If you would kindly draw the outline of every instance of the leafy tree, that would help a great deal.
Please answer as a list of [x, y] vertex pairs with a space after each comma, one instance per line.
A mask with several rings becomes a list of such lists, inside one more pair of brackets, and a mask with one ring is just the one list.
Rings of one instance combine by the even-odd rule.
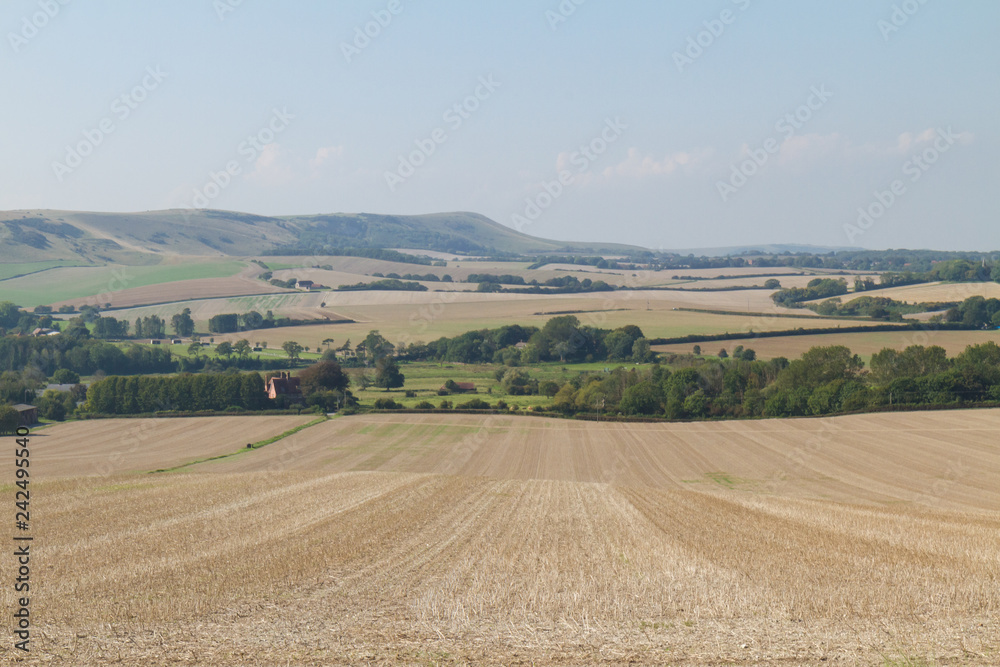
[[784, 389], [800, 388], [808, 392], [821, 385], [840, 379], [854, 379], [859, 375], [864, 365], [861, 359], [844, 346], [830, 346], [828, 347], [814, 347], [802, 355], [800, 359], [791, 362], [777, 377], [775, 384]]
[[261, 328], [264, 322], [264, 318], [258, 311], [250, 311], [239, 316], [239, 323], [244, 330], [252, 330]]
[[491, 408], [489, 403], [479, 398], [474, 398], [455, 406], [455, 410], [490, 410]]
[[519, 369], [510, 369], [504, 376], [502, 382], [503, 389], [510, 395], [528, 395], [537, 394], [539, 389], [538, 381], [530, 376], [527, 371]]
[[[142, 318], [142, 325], [143, 337], [154, 338], [161, 338], [166, 336], [166, 324], [163, 319], [155, 315]], [[140, 337], [137, 333], [135, 337]]]
[[649, 340], [643, 337], [640, 337], [634, 341], [631, 351], [631, 360], [637, 363], [644, 363], [649, 361], [655, 356], [652, 352]]
[[566, 383], [559, 389], [554, 398], [554, 409], [562, 411], [568, 411], [572, 409], [576, 402], [577, 389], [570, 383]]
[[873, 355], [870, 363], [871, 379], [877, 384], [888, 384], [895, 380], [902, 378], [913, 378], [941, 373], [951, 368], [951, 363], [944, 348], [937, 346], [926, 347], [920, 346], [910, 346], [901, 352], [891, 348], [887, 348]]
[[539, 393], [552, 398], [557, 394], [560, 388], [556, 382], [549, 380], [541, 383], [539, 387]]
[[403, 387], [405, 379], [394, 359], [389, 356], [385, 356], [376, 361], [375, 376], [375, 386], [383, 388], [387, 391], [392, 388]]
[[700, 345], [694, 345], [693, 350], [693, 354], [699, 357], [702, 353], [702, 349]]
[[187, 349], [188, 354], [197, 358], [200, 354], [202, 349], [201, 343], [197, 341], [192, 341], [189, 345]]
[[779, 280], [774, 278], [772, 278], [765, 281], [763, 287], [766, 289], [781, 289], [781, 284]]
[[708, 413], [710, 406], [710, 400], [703, 390], [699, 389], [684, 399], [684, 411], [688, 416], [696, 418], [705, 417]]
[[617, 361], [624, 361], [630, 357], [632, 353], [632, 349], [635, 339], [627, 333], [621, 330], [615, 330], [608, 334], [604, 339], [604, 344], [607, 350], [607, 356], [608, 360]]
[[233, 345], [227, 341], [223, 341], [218, 344], [215, 351], [219, 355], [224, 355], [227, 359], [231, 357], [234, 351]]
[[303, 351], [303, 347], [298, 343], [294, 341], [286, 341], [282, 344], [282, 348], [291, 360], [297, 359]]
[[252, 350], [251, 346], [248, 340], [242, 339], [232, 345], [232, 351], [241, 359], [247, 359]]
[[336, 361], [321, 361], [302, 371], [299, 376], [303, 392], [308, 395], [316, 391], [324, 390], [340, 392], [345, 392], [349, 386], [351, 380]]
[[0, 434], [14, 434], [19, 424], [19, 414], [13, 407], [5, 405], [0, 405]]
[[47, 390], [36, 402], [39, 412], [40, 417], [55, 421], [64, 421], [66, 417], [74, 412], [76, 408], [76, 399], [72, 392], [61, 392], [54, 390]]
[[111, 338], [124, 338], [128, 336], [129, 323], [126, 321], [120, 321], [111, 317], [102, 317], [98, 316], [94, 321], [94, 327], [93, 334], [95, 337], [104, 339]]
[[27, 403], [33, 400], [35, 396], [34, 388], [39, 384], [32, 378], [27, 370], [21, 373], [14, 371], [4, 371], [0, 376], [0, 403], [7, 403], [14, 404], [23, 402]]
[[573, 352], [573, 345], [568, 341], [559, 341], [552, 346], [552, 350], [559, 358], [561, 362], [565, 362], [567, 356]]
[[213, 333], [231, 333], [239, 330], [239, 314], [218, 314], [209, 319], [209, 331]]
[[619, 408], [624, 415], [653, 415], [662, 411], [662, 394], [658, 385], [652, 381], [646, 380], [626, 389], [619, 404]]
[[186, 308], [180, 313], [174, 315], [171, 319], [171, 325], [175, 332], [178, 336], [187, 337], [193, 335], [195, 324], [191, 316], [190, 308]]
[[394, 346], [376, 330], [371, 330], [359, 347], [363, 352], [366, 362], [369, 366], [375, 363], [380, 359], [394, 353]]
[[9, 329], [16, 327], [21, 315], [21, 309], [15, 304], [8, 301], [0, 302], [0, 328]]
[[72, 370], [65, 368], [61, 368], [56, 370], [52, 377], [55, 384], [77, 384], [80, 380], [79, 374], [72, 371]]

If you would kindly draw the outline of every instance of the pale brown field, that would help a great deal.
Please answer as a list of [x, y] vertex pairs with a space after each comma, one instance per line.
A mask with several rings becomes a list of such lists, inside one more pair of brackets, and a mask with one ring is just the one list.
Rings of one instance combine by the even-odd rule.
[[[901, 350], [912, 345], [935, 346], [943, 347], [951, 357], [959, 354], [969, 346], [992, 341], [1000, 344], [1000, 331], [901, 331], [897, 332], [847, 333], [738, 339], [727, 341], [700, 343], [703, 353], [709, 355], [716, 355], [722, 348], [731, 354], [737, 345], [756, 350], [758, 358], [769, 359], [782, 356], [791, 359], [797, 358], [813, 347], [820, 346], [843, 345], [867, 360], [874, 354], [886, 348]], [[692, 352], [694, 344], [653, 346], [655, 351], [665, 353], [687, 354]]]
[[[856, 296], [886, 297], [906, 303], [959, 302], [974, 296], [982, 296], [986, 298], [1000, 298], [1000, 284], [993, 282], [983, 283], [932, 283], [899, 287], [865, 292]], [[846, 295], [840, 298], [846, 303], [856, 295]]]
[[[470, 331], [513, 324], [541, 326], [557, 313], [574, 312], [583, 324], [605, 328], [636, 324], [650, 337], [667, 337], [698, 333], [704, 334], [843, 326], [845, 321], [825, 319], [803, 308], [791, 312], [804, 317], [780, 318], [742, 315], [738, 312], [788, 313], [772, 303], [767, 290], [715, 292], [644, 290], [585, 294], [541, 295], [492, 294], [472, 292], [334, 292], [296, 293], [183, 302], [115, 311], [114, 316], [130, 320], [154, 314], [167, 319], [187, 306], [203, 331], [208, 318], [221, 313], [273, 310], [274, 314], [303, 319], [352, 319], [354, 323], [279, 328], [243, 333], [234, 337], [266, 342], [272, 348], [289, 339], [314, 348], [325, 338], [358, 341], [374, 328], [394, 342], [429, 341]], [[675, 308], [731, 309], [734, 315], [686, 312]], [[848, 322], [852, 326], [866, 322]]]
[[33, 474], [45, 477], [64, 477], [86, 475], [107, 475], [171, 467], [191, 461], [233, 452], [249, 443], [265, 440], [308, 422], [312, 417], [285, 416], [95, 420], [55, 424], [33, 435], [35, 446], [32, 457]]
[[[996, 441], [1000, 410], [857, 416], [828, 419], [688, 424], [599, 424], [512, 417], [386, 415], [335, 419], [256, 451], [171, 474], [43, 481], [33, 488], [36, 532], [32, 611], [37, 635], [32, 664], [241, 665], [371, 664], [994, 665], [1000, 657], [1000, 485], [1000, 448]], [[189, 437], [161, 439], [161, 451], [188, 444]], [[0, 654], [3, 664], [18, 664], [8, 643]], [[5, 582], [11, 579], [9, 558], [0, 561]], [[6, 585], [0, 597], [9, 609], [13, 592]]]

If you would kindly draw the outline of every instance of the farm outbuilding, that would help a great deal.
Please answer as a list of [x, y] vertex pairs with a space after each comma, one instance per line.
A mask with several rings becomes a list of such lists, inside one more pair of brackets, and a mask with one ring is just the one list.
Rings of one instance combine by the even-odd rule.
[[19, 413], [19, 426], [29, 426], [38, 423], [38, 411], [37, 407], [25, 404], [17, 404], [12, 407]]

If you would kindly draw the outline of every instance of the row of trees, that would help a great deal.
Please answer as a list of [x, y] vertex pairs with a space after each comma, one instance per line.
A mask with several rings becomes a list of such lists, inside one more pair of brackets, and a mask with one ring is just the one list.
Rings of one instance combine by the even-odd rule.
[[430, 360], [466, 363], [496, 363], [511, 366], [548, 361], [573, 362], [606, 361], [624, 361], [649, 362], [655, 356], [650, 350], [650, 343], [638, 326], [630, 325], [612, 330], [583, 325], [575, 315], [553, 317], [542, 328], [514, 325], [468, 332], [451, 338], [445, 337], [429, 343], [414, 343], [399, 351], [399, 356], [409, 360]]
[[92, 384], [87, 393], [86, 411], [91, 413], [125, 415], [169, 411], [223, 411], [228, 409], [247, 410], [259, 410], [269, 407], [265, 392], [264, 379], [258, 372], [246, 373], [190, 374], [163, 377], [155, 376], [108, 377]]
[[20, 371], [30, 367], [36, 369], [45, 376], [50, 376], [60, 369], [66, 369], [81, 375], [91, 375], [97, 372], [108, 374], [168, 373], [176, 371], [176, 364], [169, 350], [154, 346], [130, 345], [123, 347], [97, 340], [62, 335], [43, 337], [24, 337], [6, 336], [0, 339], [0, 370]]
[[826, 299], [849, 293], [846, 279], [817, 278], [810, 281], [805, 288], [785, 288], [772, 295], [772, 299], [776, 304], [788, 307], [794, 307], [801, 302], [819, 299]]
[[861, 359], [844, 346], [816, 347], [791, 362], [783, 358], [766, 361], [726, 359], [672, 371], [655, 363], [649, 371], [619, 369], [604, 375], [582, 375], [563, 385], [554, 397], [553, 408], [568, 413], [601, 409], [634, 416], [656, 416], [674, 419], [696, 419], [710, 417], [783, 417], [864, 411], [892, 405], [948, 405], [1000, 401], [1000, 347], [991, 342], [970, 347], [954, 358], [949, 358], [943, 348], [912, 346], [901, 352], [887, 349], [875, 355], [867, 372]]

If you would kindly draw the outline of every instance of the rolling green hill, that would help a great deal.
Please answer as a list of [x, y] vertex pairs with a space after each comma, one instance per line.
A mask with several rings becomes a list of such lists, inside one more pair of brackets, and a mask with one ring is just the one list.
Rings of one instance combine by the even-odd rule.
[[550, 241], [523, 234], [475, 213], [447, 213], [411, 216], [361, 214], [267, 217], [225, 210], [175, 210], [134, 213], [101, 213], [40, 210], [0, 212], [0, 263], [68, 261], [85, 264], [123, 263], [128, 264], [157, 263], [163, 256], [178, 255], [211, 256], [246, 256], [278, 252], [320, 252], [323, 248], [368, 247], [393, 248], [398, 247], [470, 254], [525, 254], [570, 252], [575, 253], [630, 254], [644, 250], [638, 247], [615, 244]]

